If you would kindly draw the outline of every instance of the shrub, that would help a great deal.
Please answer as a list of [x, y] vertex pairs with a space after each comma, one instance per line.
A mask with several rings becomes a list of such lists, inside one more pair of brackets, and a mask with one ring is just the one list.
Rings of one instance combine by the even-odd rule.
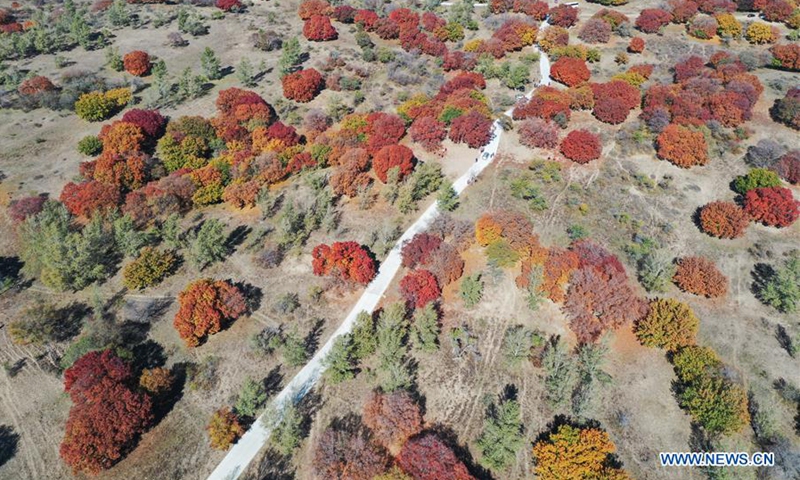
[[699, 325], [699, 320], [688, 305], [673, 299], [654, 299], [649, 304], [649, 311], [647, 315], [636, 323], [634, 330], [639, 340], [644, 346], [660, 348], [675, 351], [682, 347], [694, 344]]
[[145, 76], [150, 72], [151, 64], [150, 56], [145, 51], [136, 50], [125, 55], [123, 59], [124, 68], [126, 72], [139, 77]]
[[697, 2], [690, 0], [679, 0], [671, 3], [672, 9], [671, 8], [672, 23], [681, 24], [686, 23], [696, 15], [698, 11], [698, 7]]
[[585, 130], [573, 130], [563, 139], [560, 146], [560, 150], [563, 155], [569, 159], [577, 163], [584, 164], [599, 158], [602, 152], [602, 146], [598, 136]]
[[315, 474], [320, 478], [334, 478], [371, 479], [385, 471], [389, 462], [384, 452], [362, 435], [334, 429], [329, 427], [321, 434], [315, 447], [312, 463]]
[[20, 223], [24, 221], [28, 218], [36, 215], [41, 212], [47, 199], [47, 195], [37, 195], [20, 198], [11, 202], [8, 208], [8, 214], [15, 222]]
[[724, 38], [737, 38], [741, 37], [743, 31], [743, 27], [733, 14], [729, 13], [722, 13], [715, 16], [718, 24], [718, 28], [717, 33]]
[[679, 349], [673, 356], [672, 361], [676, 374], [681, 383], [688, 384], [696, 381], [701, 377], [715, 374], [723, 364], [716, 353], [713, 348], [693, 345], [689, 345]]
[[161, 252], [151, 247], [145, 247], [140, 253], [138, 258], [126, 265], [123, 270], [123, 284], [128, 288], [136, 290], [140, 290], [159, 283], [170, 274], [175, 267], [177, 262], [175, 255], [170, 252]]
[[793, 198], [792, 192], [789, 188], [775, 187], [767, 187], [763, 188], [757, 188], [746, 193], [744, 209], [752, 218], [761, 223], [768, 226], [772, 226], [780, 228], [792, 225], [797, 219], [800, 214], [798, 207], [800, 203]]
[[107, 157], [116, 154], [122, 154], [140, 151], [142, 147], [145, 137], [140, 128], [136, 125], [122, 121], [116, 121], [111, 124], [104, 126], [100, 133], [99, 137], [103, 145], [103, 152]]
[[298, 14], [301, 19], [305, 21], [316, 15], [321, 15], [328, 16], [333, 12], [333, 8], [330, 3], [324, 0], [306, 0], [299, 5]]
[[792, 14], [794, 10], [794, 6], [790, 3], [784, 0], [768, 0], [762, 11], [764, 19], [770, 22], [785, 22]]
[[728, 280], [717, 268], [714, 263], [707, 259], [702, 257], [693, 257], [692, 256], [678, 259], [676, 271], [673, 277], [673, 282], [683, 291], [711, 298], [721, 297], [726, 295], [728, 287]]
[[593, 115], [600, 121], [611, 124], [618, 124], [624, 122], [631, 110], [637, 106], [640, 102], [640, 94], [638, 89], [626, 81], [619, 79], [615, 79], [610, 82], [602, 84], [592, 84], [593, 95], [595, 99], [594, 104]]
[[747, 213], [741, 208], [733, 202], [716, 201], [708, 204], [701, 208], [699, 218], [702, 231], [714, 237], [726, 239], [738, 238], [744, 234], [750, 219]]
[[707, 145], [703, 133], [698, 131], [693, 131], [685, 127], [674, 124], [669, 124], [657, 138], [656, 142], [658, 147], [657, 153], [658, 157], [669, 161], [675, 165], [683, 168], [687, 168], [697, 165], [704, 165], [708, 163]]
[[783, 179], [793, 185], [797, 185], [800, 184], [800, 150], [793, 150], [780, 157], [780, 158], [776, 164], [771, 167]]
[[110, 468], [132, 449], [140, 435], [149, 427], [153, 420], [152, 403], [148, 395], [134, 390], [130, 385], [133, 380], [131, 366], [109, 350], [87, 352], [64, 372], [65, 390], [70, 396], [73, 404], [70, 410], [59, 454], [75, 473], [81, 472], [95, 474]]
[[392, 393], [385, 394], [374, 392], [364, 405], [363, 416], [364, 424], [371, 429], [376, 440], [387, 449], [397, 448], [405, 444], [408, 439], [422, 430], [423, 421], [420, 407], [406, 391], [397, 391]]
[[47, 77], [39, 75], [40, 76], [34, 76], [23, 81], [18, 88], [18, 92], [22, 95], [30, 96], [40, 94], [40, 93], [53, 91], [57, 89], [55, 85]]
[[245, 430], [240, 423], [239, 417], [226, 406], [217, 410], [212, 416], [207, 428], [212, 448], [220, 450], [226, 450], [244, 434]]
[[415, 164], [415, 158], [412, 150], [404, 145], [391, 145], [381, 148], [373, 158], [372, 165], [374, 171], [379, 180], [385, 184], [388, 182], [388, 171], [393, 168], [398, 168], [399, 172], [398, 181], [401, 181], [412, 172]]
[[312, 252], [313, 261], [312, 265], [314, 274], [319, 276], [326, 275], [338, 277], [346, 281], [353, 281], [358, 283], [367, 284], [373, 279], [376, 273], [376, 266], [369, 251], [364, 247], [355, 242], [335, 242], [329, 246], [324, 244], [317, 245]]
[[692, 19], [692, 20], [687, 26], [687, 31], [691, 36], [702, 39], [710, 39], [715, 36], [718, 28], [718, 23], [713, 17], [699, 16]]
[[775, 45], [770, 48], [770, 52], [773, 57], [773, 65], [785, 69], [793, 71], [800, 71], [800, 46], [796, 42], [784, 45]]
[[491, 131], [492, 121], [477, 111], [473, 110], [468, 113], [460, 116], [452, 121], [449, 136], [452, 141], [456, 143], [465, 143], [471, 148], [478, 148], [489, 143], [491, 136]]
[[315, 98], [324, 87], [324, 80], [321, 74], [314, 69], [307, 69], [286, 75], [282, 79], [283, 94], [288, 99], [303, 103], [309, 102]]
[[578, 9], [567, 5], [557, 5], [549, 10], [549, 15], [548, 22], [552, 25], [564, 28], [568, 28], [574, 25], [577, 21], [578, 13]]
[[401, 294], [410, 308], [422, 308], [430, 302], [440, 298], [441, 291], [436, 277], [429, 270], [417, 270], [408, 274], [401, 280], [400, 285]]
[[96, 91], [88, 93], [82, 94], [75, 103], [75, 113], [82, 119], [92, 122], [101, 121], [107, 119], [120, 108], [125, 106], [131, 100], [132, 96], [128, 88], [111, 90], [104, 93]]
[[562, 57], [553, 63], [550, 75], [553, 79], [570, 87], [588, 81], [590, 77], [590, 72], [584, 61], [580, 59], [567, 57]]
[[775, 29], [766, 23], [760, 22], [754, 22], [747, 27], [745, 34], [746, 39], [752, 44], [760, 44], [775, 43], [777, 36]]
[[102, 151], [103, 145], [101, 140], [97, 136], [89, 135], [84, 137], [78, 142], [77, 149], [79, 153], [89, 156], [94, 156], [99, 155]]
[[664, 10], [656, 8], [647, 8], [642, 10], [636, 20], [635, 25], [638, 29], [645, 33], [656, 33], [663, 27], [670, 23], [672, 19], [672, 15], [668, 12]]
[[800, 87], [796, 87], [788, 90], [783, 99], [777, 99], [770, 111], [773, 119], [790, 127], [796, 130], [800, 130]]
[[402, 266], [412, 269], [419, 265], [426, 265], [430, 263], [433, 252], [437, 250], [442, 245], [442, 238], [424, 232], [416, 234], [411, 240], [403, 244], [401, 252], [402, 254]]
[[610, 40], [612, 30], [611, 24], [599, 18], [591, 18], [584, 24], [577, 37], [589, 44], [606, 43]]
[[398, 465], [407, 473], [416, 479], [461, 480], [473, 480], [466, 467], [443, 441], [434, 434], [429, 433], [413, 438], [405, 443], [397, 458]]
[[538, 479], [547, 480], [594, 478], [623, 479], [628, 477], [623, 470], [609, 466], [609, 456], [615, 452], [615, 445], [605, 431], [595, 428], [578, 428], [568, 425], [560, 425], [558, 429], [536, 442], [533, 448], [533, 456], [535, 460], [535, 472]]
[[90, 180], [78, 184], [70, 182], [65, 185], [59, 199], [67, 208], [72, 214], [85, 217], [91, 217], [96, 211], [103, 210], [108, 210], [117, 207], [120, 203], [122, 199], [119, 187]]
[[138, 126], [146, 136], [152, 140], [159, 138], [164, 133], [167, 121], [165, 117], [157, 110], [132, 109], [125, 112], [122, 118], [122, 122], [126, 122]]
[[425, 150], [432, 152], [438, 152], [442, 149], [441, 144], [447, 134], [445, 123], [438, 121], [434, 116], [421, 116], [416, 118], [409, 128], [409, 132], [413, 141], [420, 143]]
[[149, 393], [157, 397], [164, 395], [170, 391], [174, 382], [174, 376], [168, 368], [160, 367], [144, 369], [141, 374], [139, 380], [139, 386]]
[[244, 9], [244, 5], [238, 0], [216, 0], [215, 5], [218, 8], [226, 12], [238, 12]]
[[640, 53], [644, 51], [645, 45], [645, 40], [640, 37], [633, 37], [630, 41], [627, 50], [631, 53]]
[[201, 279], [190, 284], [179, 294], [178, 299], [180, 306], [173, 323], [181, 338], [186, 342], [187, 346], [196, 347], [210, 335], [217, 333], [229, 323], [235, 320], [247, 311], [246, 300], [242, 293], [237, 287], [226, 281], [207, 279]]
[[331, 23], [329, 17], [320, 15], [313, 15], [304, 23], [303, 30], [303, 34], [308, 40], [316, 42], [334, 40], [338, 38], [338, 33]]
[[539, 118], [530, 118], [521, 122], [517, 130], [518, 130], [520, 141], [523, 145], [534, 148], [554, 149], [558, 144], [559, 128], [555, 123]]
[[769, 187], [777, 187], [781, 185], [780, 178], [776, 172], [765, 168], [758, 168], [750, 170], [746, 175], [737, 176], [734, 180], [733, 185], [733, 190], [744, 196], [748, 191], [758, 188]]

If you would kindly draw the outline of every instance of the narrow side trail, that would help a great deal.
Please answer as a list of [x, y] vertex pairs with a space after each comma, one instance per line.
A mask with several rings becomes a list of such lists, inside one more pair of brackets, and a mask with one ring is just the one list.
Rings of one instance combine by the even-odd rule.
[[[377, 275], [371, 282], [345, 319], [328, 340], [316, 353], [313, 357], [272, 400], [267, 412], [280, 412], [291, 402], [295, 403], [303, 397], [319, 380], [324, 370], [323, 360], [331, 349], [337, 338], [352, 331], [357, 315], [362, 311], [373, 312], [382, 298], [400, 268], [402, 260], [401, 253], [402, 245], [419, 233], [424, 232], [439, 213], [438, 204], [434, 203], [406, 230], [381, 264]], [[256, 456], [269, 439], [273, 427], [267, 423], [265, 414], [260, 417], [229, 451], [208, 478], [210, 480], [236, 480]], [[492, 161], [498, 149], [503, 132], [500, 121], [496, 120], [492, 127], [492, 140], [484, 147], [484, 152], [465, 174], [456, 180], [452, 186], [459, 196]], [[549, 85], [550, 63], [546, 55], [534, 46], [540, 54], [540, 85]], [[531, 90], [525, 97], [530, 98], [535, 90]], [[504, 113], [511, 116], [513, 108]], [[547, 26], [545, 21], [541, 27]]]

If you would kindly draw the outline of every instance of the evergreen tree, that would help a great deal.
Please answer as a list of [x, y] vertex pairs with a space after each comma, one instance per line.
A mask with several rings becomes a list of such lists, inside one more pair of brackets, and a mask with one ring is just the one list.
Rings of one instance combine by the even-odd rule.
[[545, 371], [545, 378], [546, 398], [551, 407], [555, 409], [560, 409], [567, 406], [571, 398], [576, 380], [576, 371], [574, 362], [570, 356], [566, 346], [559, 338], [555, 338], [549, 343], [547, 348], [543, 357], [543, 364]]
[[210, 80], [217, 80], [222, 77], [221, 66], [220, 62], [212, 48], [206, 47], [201, 55], [200, 62], [201, 60], [201, 65], [204, 75]]
[[246, 87], [254, 87], [256, 84], [255, 80], [255, 76], [252, 64], [250, 62], [247, 58], [243, 58], [237, 67], [237, 75], [241, 83]]
[[213, 263], [225, 259], [228, 253], [228, 249], [226, 245], [227, 238], [224, 232], [225, 226], [223, 223], [215, 219], [211, 219], [204, 222], [198, 231], [190, 247], [189, 256], [194, 265], [200, 270], [202, 270]]
[[484, 285], [481, 279], [481, 274], [479, 273], [465, 277], [462, 279], [460, 287], [459, 294], [466, 308], [472, 308], [479, 303], [482, 298]]
[[281, 56], [278, 63], [280, 74], [285, 75], [293, 71], [297, 65], [299, 65], [301, 60], [302, 54], [301, 46], [297, 37], [292, 37], [283, 43]]
[[354, 378], [356, 369], [353, 359], [353, 354], [354, 346], [350, 335], [346, 334], [336, 338], [330, 351], [325, 358], [323, 363], [326, 368], [325, 374], [329, 381], [334, 384]]
[[271, 437], [270, 437], [272, 445], [283, 455], [291, 455], [294, 450], [299, 446], [303, 433], [302, 427], [303, 421], [303, 417], [294, 405], [290, 405], [285, 408], [280, 419], [273, 428]]
[[453, 187], [452, 183], [448, 181], [444, 181], [440, 186], [437, 197], [439, 208], [445, 211], [453, 211], [458, 207], [459, 203], [458, 196]]
[[518, 452], [525, 442], [522, 427], [520, 406], [516, 400], [508, 399], [491, 409], [484, 423], [483, 432], [476, 442], [482, 454], [481, 463], [488, 468], [497, 471], [504, 470], [514, 463]]
[[375, 323], [372, 314], [362, 310], [358, 315], [352, 332], [353, 352], [353, 356], [356, 361], [361, 361], [373, 354], [377, 348], [377, 339], [375, 333]]
[[256, 417], [262, 407], [263, 408], [267, 400], [267, 393], [263, 382], [257, 382], [251, 378], [247, 378], [238, 397], [235, 407], [236, 413], [239, 415], [249, 417]]
[[417, 310], [414, 315], [414, 320], [412, 328], [412, 337], [415, 347], [420, 350], [428, 352], [436, 351], [439, 347], [438, 338], [440, 332], [439, 319], [439, 314], [431, 301], [423, 308]]

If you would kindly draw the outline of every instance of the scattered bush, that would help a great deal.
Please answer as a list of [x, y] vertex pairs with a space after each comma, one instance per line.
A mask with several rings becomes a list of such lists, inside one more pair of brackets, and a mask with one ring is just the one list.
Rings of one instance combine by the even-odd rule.
[[196, 347], [208, 337], [220, 331], [229, 323], [235, 320], [247, 311], [246, 300], [242, 293], [237, 287], [226, 281], [207, 279], [202, 279], [189, 284], [178, 296], [180, 307], [175, 316], [173, 324], [180, 336], [189, 347]]
[[685, 127], [674, 124], [669, 124], [657, 138], [656, 142], [658, 147], [657, 153], [658, 157], [669, 161], [675, 165], [683, 168], [687, 168], [698, 165], [706, 165], [708, 162], [708, 155], [706, 142], [703, 133], [698, 131], [693, 131]]
[[752, 22], [747, 28], [745, 34], [746, 39], [752, 44], [765, 44], [774, 43], [777, 39], [777, 30], [765, 23], [761, 22]]
[[790, 127], [796, 130], [800, 130], [800, 87], [795, 87], [788, 90], [784, 98], [776, 100], [770, 111], [773, 119]]
[[571, 160], [581, 164], [585, 164], [591, 161], [599, 158], [602, 152], [602, 146], [598, 136], [586, 130], [573, 130], [562, 140], [560, 148], [561, 153]]
[[375, 173], [379, 180], [385, 184], [388, 182], [388, 172], [393, 168], [399, 168], [398, 181], [401, 181], [412, 172], [415, 164], [415, 158], [412, 150], [404, 145], [390, 145], [382, 148], [377, 152], [372, 161], [372, 166]]
[[764, 188], [758, 188], [748, 191], [745, 196], [744, 209], [752, 218], [761, 223], [768, 226], [772, 226], [780, 228], [792, 225], [800, 215], [800, 211], [798, 207], [800, 203], [793, 198], [792, 192], [789, 188], [775, 187], [766, 187]]
[[145, 51], [136, 50], [125, 55], [123, 59], [124, 68], [126, 72], [139, 77], [145, 76], [150, 72], [151, 64], [150, 56]]
[[715, 237], [726, 239], [738, 238], [744, 234], [750, 219], [747, 213], [741, 208], [733, 202], [716, 201], [708, 204], [701, 208], [699, 218], [703, 232]]
[[317, 42], [334, 40], [338, 38], [338, 33], [331, 23], [329, 17], [320, 15], [312, 15], [305, 23], [303, 27], [303, 34], [308, 40]]
[[745, 175], [738, 176], [734, 179], [733, 186], [733, 190], [744, 196], [748, 191], [758, 188], [771, 187], [779, 187], [781, 184], [780, 178], [776, 172], [765, 168], [757, 168], [752, 170]]
[[158, 284], [172, 272], [176, 265], [177, 260], [174, 254], [170, 252], [161, 252], [151, 247], [146, 247], [141, 250], [138, 258], [126, 265], [123, 270], [123, 283], [128, 289], [139, 290]]
[[656, 8], [647, 8], [642, 10], [636, 20], [635, 25], [638, 29], [645, 33], [656, 33], [663, 27], [670, 23], [672, 19], [672, 15], [668, 12], [664, 10]]
[[238, 416], [227, 407], [224, 407], [217, 410], [212, 416], [207, 428], [212, 448], [219, 450], [226, 450], [244, 434], [245, 430], [241, 424]]
[[728, 287], [728, 280], [717, 268], [714, 263], [707, 259], [702, 257], [690, 257], [678, 259], [676, 271], [673, 277], [673, 282], [682, 290], [691, 293], [711, 298], [721, 297], [726, 295]]
[[314, 274], [320, 276], [325, 275], [334, 276], [346, 281], [353, 281], [358, 283], [367, 284], [373, 279], [376, 273], [376, 266], [369, 251], [364, 247], [355, 242], [335, 242], [329, 246], [324, 244], [317, 245], [312, 252]]
[[615, 445], [605, 431], [595, 428], [578, 428], [568, 425], [560, 425], [558, 429], [538, 441], [533, 448], [533, 456], [535, 460], [535, 472], [538, 479], [547, 480], [594, 478], [623, 479], [629, 477], [624, 471], [609, 465], [609, 456], [615, 452]]
[[561, 57], [552, 64], [550, 77], [559, 82], [571, 87], [579, 84], [588, 81], [590, 77], [590, 72], [584, 61], [580, 59], [567, 57]]
[[567, 5], [557, 5], [549, 10], [549, 15], [548, 22], [552, 25], [564, 28], [568, 28], [574, 25], [577, 21], [578, 13], [578, 9]]
[[591, 18], [584, 24], [577, 37], [589, 44], [607, 43], [611, 38], [612, 28], [609, 23], [599, 18]]
[[314, 69], [306, 69], [297, 72], [288, 74], [282, 78], [283, 95], [287, 98], [298, 102], [305, 103], [314, 99], [324, 87], [324, 80], [321, 74]]
[[779, 45], [775, 45], [770, 48], [770, 52], [773, 57], [772, 65], [777, 67], [792, 71], [800, 71], [800, 45], [797, 43], [789, 43], [791, 44]]
[[518, 130], [520, 141], [523, 145], [534, 148], [554, 149], [558, 144], [559, 128], [555, 123], [539, 118], [530, 118], [521, 122], [517, 130]]

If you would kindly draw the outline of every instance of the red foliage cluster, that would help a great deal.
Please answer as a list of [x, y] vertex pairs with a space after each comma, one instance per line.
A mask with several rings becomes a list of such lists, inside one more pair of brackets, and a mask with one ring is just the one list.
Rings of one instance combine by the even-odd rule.
[[367, 128], [366, 127], [367, 140], [367, 150], [373, 155], [385, 146], [396, 145], [405, 134], [405, 122], [397, 115], [381, 112], [373, 112], [366, 116]]
[[474, 480], [463, 463], [458, 459], [450, 447], [434, 434], [430, 433], [413, 438], [406, 442], [397, 458], [397, 462], [404, 472], [418, 480]]
[[670, 0], [670, 12], [672, 16], [672, 22], [678, 24], [686, 23], [698, 13], [698, 6], [696, 2], [692, 0]]
[[571, 160], [581, 164], [585, 164], [600, 157], [602, 150], [602, 145], [598, 136], [586, 130], [573, 130], [562, 140], [560, 148], [561, 153]]
[[668, 12], [664, 10], [655, 8], [642, 9], [635, 23], [635, 26], [644, 33], [655, 33], [663, 27], [670, 23], [672, 19], [672, 15]]
[[591, 84], [593, 95], [595, 100], [594, 104], [593, 115], [599, 120], [605, 123], [614, 124], [618, 124], [624, 122], [632, 109], [639, 105], [640, 101], [640, 93], [637, 88], [622, 80], [614, 80], [610, 82], [602, 84]]
[[424, 149], [430, 152], [439, 152], [442, 148], [441, 144], [447, 134], [446, 125], [435, 118], [431, 116], [423, 116], [415, 119], [409, 128], [409, 132], [413, 141], [421, 144]]
[[145, 139], [142, 129], [135, 124], [123, 121], [115, 121], [102, 127], [98, 137], [102, 141], [104, 153], [113, 154], [119, 154], [131, 152], [137, 152], [141, 150]]
[[513, 18], [508, 20], [497, 30], [494, 33], [489, 41], [485, 42], [479, 53], [490, 53], [496, 58], [501, 58], [508, 52], [521, 50], [525, 46], [532, 44], [535, 40], [538, 29], [537, 25], [533, 21]]
[[87, 352], [64, 372], [65, 388], [73, 403], [66, 425], [64, 438], [60, 447], [60, 455], [76, 474], [80, 472], [94, 474], [111, 467], [133, 448], [139, 436], [149, 427], [153, 420], [152, 403], [149, 396], [132, 388], [135, 379], [129, 365], [109, 350]]
[[553, 79], [570, 87], [588, 81], [590, 77], [590, 72], [584, 60], [577, 58], [562, 56], [552, 64], [550, 75]]
[[752, 109], [764, 89], [758, 78], [746, 71], [746, 67], [739, 61], [717, 55], [707, 67], [703, 58], [692, 56], [676, 64], [674, 69], [676, 85], [654, 85], [647, 90], [643, 103], [642, 118], [646, 121], [662, 118], [677, 124], [689, 126], [700, 126], [713, 119], [729, 127], [735, 127], [750, 119]]
[[579, 38], [585, 42], [590, 43], [605, 43], [609, 41], [612, 33], [612, 28], [610, 24], [602, 19], [598, 18], [591, 18], [585, 23], [583, 25], [578, 35]]
[[513, 3], [513, 11], [517, 13], [524, 13], [535, 20], [540, 21], [544, 20], [549, 12], [549, 6], [546, 2], [539, 0], [515, 0]]
[[645, 45], [645, 40], [640, 37], [633, 37], [630, 41], [628, 47], [628, 52], [633, 53], [640, 53], [644, 51]]
[[373, 393], [364, 406], [363, 417], [364, 424], [371, 429], [376, 440], [387, 449], [397, 448], [403, 445], [408, 439], [421, 431], [423, 421], [420, 407], [406, 391], [397, 391], [389, 394]]
[[465, 143], [471, 148], [478, 148], [487, 144], [491, 139], [491, 131], [492, 121], [477, 111], [473, 110], [468, 113], [460, 116], [452, 121], [449, 134], [449, 138], [456, 143]]
[[150, 56], [144, 51], [137, 50], [128, 53], [123, 58], [124, 70], [132, 75], [141, 77], [146, 75], [149, 73], [151, 66]]
[[486, 88], [485, 78], [480, 73], [470, 72], [459, 72], [456, 76], [445, 82], [439, 89], [440, 94], [448, 95], [460, 89], [479, 89], [481, 90]]
[[322, 244], [315, 247], [312, 252], [313, 261], [312, 265], [314, 274], [318, 276], [333, 276], [346, 281], [351, 281], [364, 284], [368, 284], [374, 277], [376, 273], [376, 264], [367, 248], [352, 241], [346, 242], [335, 242], [330, 245]]
[[727, 292], [728, 284], [728, 280], [717, 268], [712, 261], [702, 257], [685, 257], [678, 260], [676, 271], [673, 277], [673, 281], [681, 290], [698, 295], [713, 298], [724, 296]]
[[581, 344], [596, 341], [607, 329], [615, 329], [640, 318], [647, 313], [647, 303], [636, 296], [628, 284], [624, 268], [616, 257], [599, 245], [588, 240], [581, 240], [573, 244], [571, 248], [578, 257], [579, 267], [571, 274], [564, 307], [570, 320], [570, 326]]
[[200, 345], [209, 336], [219, 332], [229, 323], [237, 319], [247, 311], [246, 300], [240, 289], [226, 281], [207, 279], [201, 279], [190, 284], [179, 294], [178, 299], [180, 307], [174, 318], [173, 324], [180, 336], [190, 348]]
[[782, 68], [793, 71], [800, 71], [800, 44], [796, 43], [792, 43], [788, 44], [776, 44], [770, 48], [773, 58], [778, 64]]
[[109, 184], [99, 182], [94, 180], [78, 183], [69, 182], [63, 188], [59, 198], [69, 211], [75, 215], [89, 217], [99, 210], [107, 210], [117, 207], [121, 201], [121, 193], [119, 187]]
[[43, 195], [36, 195], [34, 196], [27, 196], [11, 202], [8, 208], [8, 214], [15, 222], [19, 223], [25, 221], [27, 218], [35, 215], [42, 211], [44, 203], [47, 201], [47, 196]]
[[374, 171], [379, 180], [384, 183], [388, 183], [388, 171], [392, 168], [399, 167], [399, 179], [401, 180], [412, 172], [415, 164], [415, 158], [412, 150], [404, 145], [390, 145], [382, 148], [373, 158], [372, 165]]
[[708, 204], [702, 207], [699, 214], [699, 218], [702, 230], [706, 233], [719, 238], [730, 239], [737, 238], [743, 235], [748, 225], [750, 218], [746, 212], [733, 202], [716, 201]]
[[564, 4], [553, 7], [549, 11], [548, 23], [557, 26], [564, 28], [568, 28], [574, 25], [577, 21], [578, 13], [578, 9]]
[[537, 89], [534, 95], [530, 100], [523, 104], [518, 104], [514, 109], [511, 117], [515, 120], [519, 120], [532, 117], [537, 117], [547, 120], [551, 120], [563, 128], [567, 126], [571, 113], [570, 108], [571, 100], [568, 93], [546, 86]]
[[55, 85], [46, 76], [37, 75], [23, 81], [18, 88], [18, 92], [22, 95], [35, 95], [43, 92], [52, 91], [56, 89]]
[[437, 29], [446, 25], [447, 21], [434, 13], [430, 12], [424, 12], [421, 17], [421, 22], [422, 28], [429, 32], [433, 32]]
[[143, 133], [150, 139], [157, 139], [163, 135], [167, 120], [158, 110], [131, 109], [125, 112], [122, 118], [122, 122], [126, 122], [135, 125], [140, 128]]
[[530, 118], [521, 122], [518, 128], [520, 143], [529, 147], [551, 149], [555, 148], [558, 144], [559, 128], [552, 122], [538, 118]]
[[315, 15], [322, 15], [326, 16], [331, 14], [333, 10], [329, 2], [322, 0], [306, 0], [299, 5], [298, 12], [299, 17], [303, 20], [308, 20]]
[[283, 93], [286, 98], [303, 103], [309, 102], [315, 98], [323, 88], [324, 80], [322, 76], [317, 70], [311, 68], [288, 74], [282, 78]]
[[374, 11], [370, 10], [363, 9], [359, 9], [356, 13], [354, 20], [355, 23], [360, 25], [367, 31], [373, 31], [375, 26], [379, 19], [379, 17]]
[[708, 156], [705, 138], [702, 132], [694, 131], [676, 124], [669, 124], [657, 138], [656, 142], [658, 147], [657, 153], [658, 157], [669, 161], [673, 164], [682, 168], [688, 168], [697, 165], [706, 165], [708, 162]]
[[304, 23], [303, 30], [303, 34], [306, 39], [316, 42], [334, 40], [338, 38], [338, 33], [331, 23], [329, 17], [321, 15], [314, 15]]
[[389, 462], [385, 452], [362, 435], [329, 428], [321, 434], [316, 446], [312, 463], [315, 472], [318, 478], [333, 479], [370, 480], [385, 472]]
[[144, 188], [128, 193], [125, 198], [125, 203], [122, 209], [123, 213], [129, 214], [137, 225], [144, 226], [150, 223], [155, 219], [166, 217], [173, 213], [181, 213], [187, 211], [192, 206], [192, 196], [196, 190], [196, 186], [185, 172], [179, 171], [157, 181], [149, 182]]
[[800, 215], [800, 211], [798, 207], [800, 203], [794, 199], [790, 189], [781, 187], [766, 187], [762, 188], [758, 188], [748, 191], [745, 196], [744, 209], [752, 218], [761, 223], [768, 226], [772, 226], [780, 228], [792, 225]]
[[436, 250], [432, 254], [431, 259], [427, 267], [436, 277], [440, 286], [445, 286], [459, 279], [463, 274], [464, 267], [465, 263], [456, 247], [448, 243], [444, 243]]
[[762, 11], [764, 19], [770, 22], [784, 22], [793, 14], [794, 8], [793, 4], [785, 0], [768, 0]]
[[426, 265], [430, 262], [433, 252], [437, 250], [442, 243], [442, 239], [438, 236], [433, 235], [426, 233], [418, 233], [410, 240], [405, 243], [402, 248], [402, 266], [412, 269], [419, 265]]
[[237, 12], [242, 10], [245, 6], [238, 0], [216, 0], [215, 6], [220, 9], [227, 12]]
[[120, 154], [103, 152], [92, 165], [90, 176], [87, 168], [86, 174], [97, 181], [113, 185], [123, 190], [127, 191], [140, 188], [149, 180], [152, 161], [151, 157], [140, 152], [132, 152]]
[[441, 291], [436, 277], [428, 270], [416, 270], [407, 274], [400, 282], [400, 288], [401, 294], [410, 308], [422, 308], [430, 302], [438, 299], [441, 295]]

